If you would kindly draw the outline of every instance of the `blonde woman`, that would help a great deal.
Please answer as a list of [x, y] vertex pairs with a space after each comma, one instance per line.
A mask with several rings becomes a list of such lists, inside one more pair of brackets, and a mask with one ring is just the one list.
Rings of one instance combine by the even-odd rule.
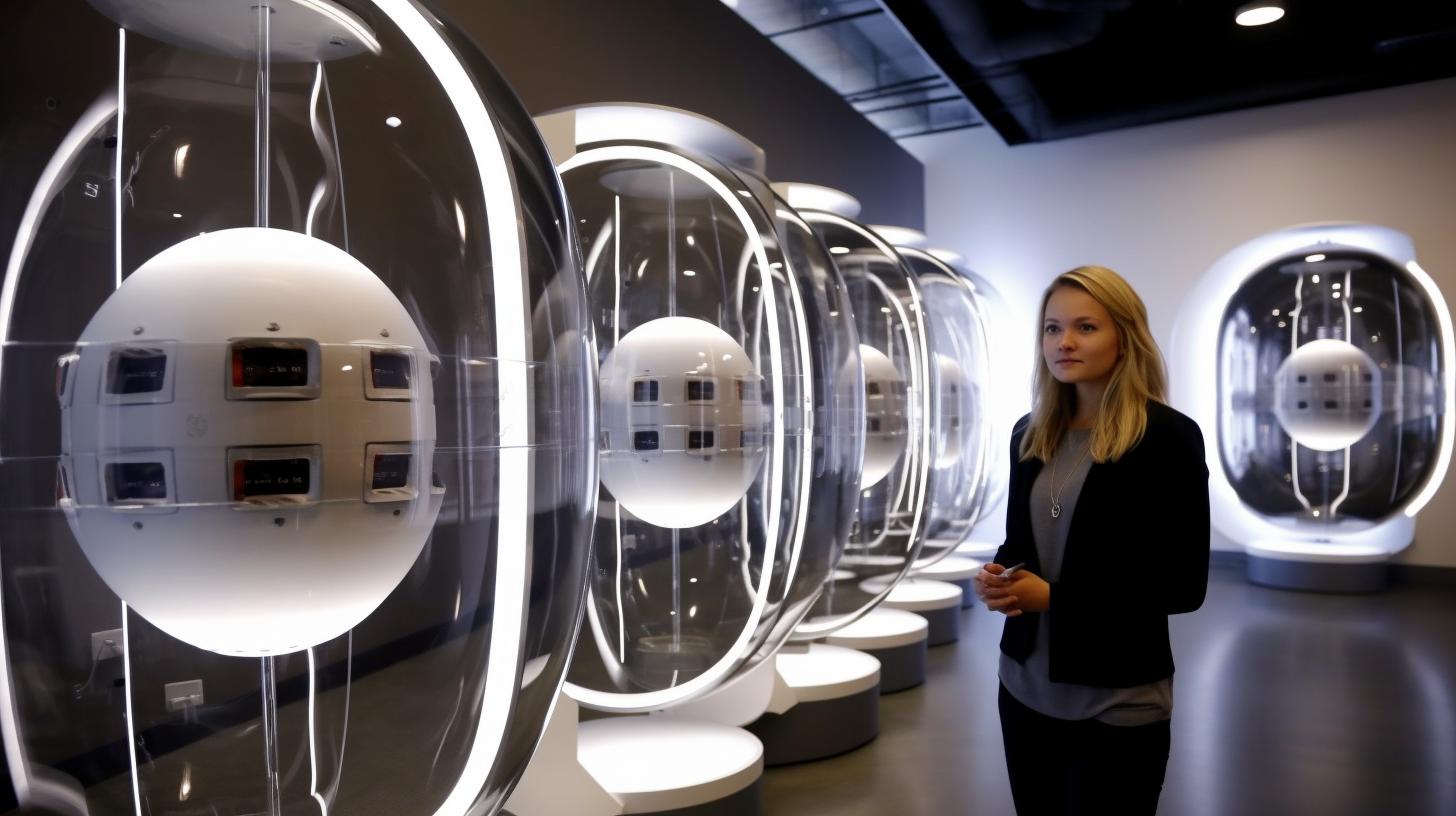
[[999, 712], [1013, 797], [1021, 816], [1080, 813], [1154, 814], [1161, 790], [1170, 746], [1173, 666], [1167, 616], [1199, 609], [1206, 593], [1209, 550], [1209, 509], [1203, 437], [1195, 422], [1165, 404], [1166, 380], [1162, 357], [1149, 331], [1145, 306], [1125, 280], [1107, 268], [1087, 266], [1058, 275], [1043, 295], [1033, 409], [1014, 429], [1006, 541], [975, 581], [977, 593], [989, 608], [1007, 615], [1001, 644]]

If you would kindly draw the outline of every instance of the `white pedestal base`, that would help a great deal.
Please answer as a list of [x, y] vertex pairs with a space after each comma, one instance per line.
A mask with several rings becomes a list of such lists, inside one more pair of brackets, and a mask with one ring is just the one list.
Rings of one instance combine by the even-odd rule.
[[903, 690], [923, 683], [926, 675], [927, 645], [929, 626], [925, 618], [913, 612], [880, 607], [872, 611], [859, 620], [826, 638], [826, 643], [866, 652], [878, 659], [881, 667], [881, 693], [887, 693]]
[[[578, 725], [578, 759], [599, 785], [622, 804], [624, 814], [668, 813], [696, 809], [744, 792], [761, 778], [763, 767], [763, 747], [757, 737], [742, 729], [712, 723], [679, 721], [660, 717], [637, 716], [600, 719]], [[750, 814], [762, 809], [740, 805], [732, 812]]]

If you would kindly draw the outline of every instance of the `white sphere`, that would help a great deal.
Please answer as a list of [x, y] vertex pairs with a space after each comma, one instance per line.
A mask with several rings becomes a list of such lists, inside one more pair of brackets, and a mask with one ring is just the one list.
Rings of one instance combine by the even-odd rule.
[[1275, 377], [1275, 414], [1281, 426], [1298, 444], [1320, 451], [1337, 451], [1353, 445], [1372, 429], [1380, 417], [1381, 373], [1369, 355], [1356, 346], [1342, 340], [1318, 339], [1300, 346], [1280, 366]]
[[742, 499], [762, 467], [769, 429], [762, 403], [763, 383], [747, 353], [731, 336], [705, 321], [681, 316], [655, 319], [630, 331], [611, 349], [601, 367], [601, 481], [619, 504], [639, 518], [666, 529], [704, 525], [724, 514]]
[[881, 351], [863, 343], [860, 347], [866, 393], [865, 406], [866, 417], [864, 463], [861, 479], [861, 489], [868, 489], [886, 477], [907, 447], [908, 422], [906, 417], [907, 389], [904, 379], [891, 360]]
[[937, 451], [935, 465], [936, 470], [947, 470], [959, 465], [962, 451], [962, 443], [966, 430], [963, 426], [972, 420], [965, 410], [970, 399], [966, 392], [970, 385], [963, 368], [954, 358], [935, 352], [934, 358], [938, 372], [939, 426], [937, 436]]
[[294, 652], [342, 635], [375, 609], [409, 571], [433, 528], [443, 493], [431, 479], [436, 429], [428, 350], [419, 329], [388, 287], [356, 259], [330, 244], [290, 231], [249, 227], [204, 234], [174, 245], [143, 264], [110, 296], [83, 331], [76, 351], [62, 358], [58, 380], [63, 414], [62, 505], [83, 552], [115, 593], [156, 626], [185, 642], [223, 655], [260, 656]]

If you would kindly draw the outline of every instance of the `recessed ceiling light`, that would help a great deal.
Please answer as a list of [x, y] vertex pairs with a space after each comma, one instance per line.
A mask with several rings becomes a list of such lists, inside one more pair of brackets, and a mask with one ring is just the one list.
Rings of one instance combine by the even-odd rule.
[[846, 254], [850, 252], [849, 248], [841, 246], [834, 246], [830, 248], [830, 252], [837, 255]]
[[1305, 261], [1311, 263], [1323, 261], [1327, 258], [1324, 254], [1313, 254], [1305, 257]]
[[1241, 6], [1236, 12], [1236, 23], [1243, 26], [1259, 26], [1274, 22], [1284, 17], [1285, 11], [1280, 5], [1264, 2], [1258, 2]]
[[401, 126], [402, 120], [396, 116], [390, 116], [385, 119], [385, 123], [388, 127], [397, 128]]

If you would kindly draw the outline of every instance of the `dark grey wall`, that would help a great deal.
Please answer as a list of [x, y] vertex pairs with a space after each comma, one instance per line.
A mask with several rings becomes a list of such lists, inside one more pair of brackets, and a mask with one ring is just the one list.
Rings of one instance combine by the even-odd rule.
[[437, 0], [436, 5], [476, 40], [534, 114], [581, 103], [612, 101], [648, 102], [686, 109], [714, 118], [751, 139], [767, 152], [769, 175], [776, 180], [810, 181], [842, 189], [861, 199], [863, 221], [921, 227], [924, 223], [924, 176], [923, 165], [718, 0]]

